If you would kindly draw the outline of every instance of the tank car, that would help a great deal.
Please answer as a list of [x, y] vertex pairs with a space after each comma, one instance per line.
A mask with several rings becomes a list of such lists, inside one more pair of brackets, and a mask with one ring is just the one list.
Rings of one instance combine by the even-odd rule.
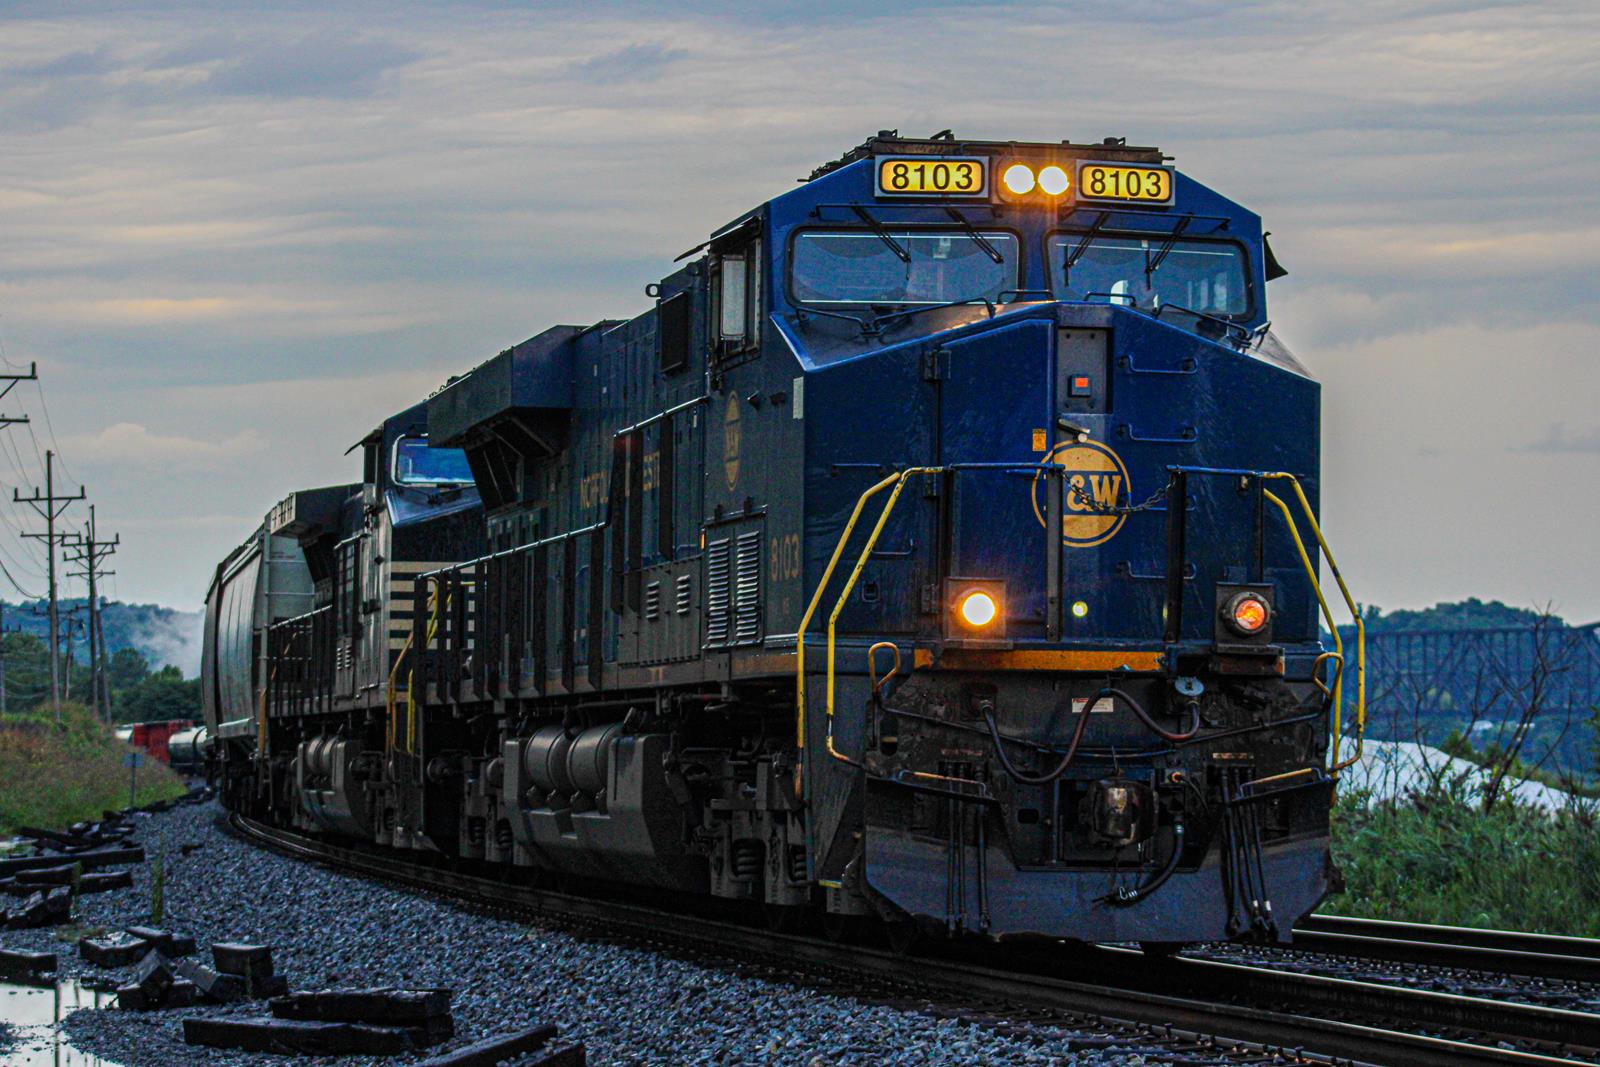
[[220, 667], [255, 649], [233, 708], [239, 786], [229, 797], [265, 817], [571, 885], [616, 883], [751, 903], [837, 931], [861, 920], [948, 934], [1171, 943], [1230, 938], [1281, 940], [1330, 888], [1328, 816], [1339, 766], [1345, 667], [1361, 679], [1360, 649], [1324, 648], [1318, 617], [1339, 640], [1319, 576], [1319, 385], [1269, 329], [1266, 287], [1278, 268], [1257, 215], [1174, 167], [1161, 150], [1126, 145], [905, 138], [885, 131], [719, 229], [647, 292], [655, 304], [633, 319], [551, 327], [454, 379], [424, 403], [428, 445], [469, 468], [478, 551], [464, 528], [400, 566], [355, 517], [397, 513], [371, 441], [360, 508], [298, 544], [316, 581], [313, 611], [284, 621], [257, 577], [248, 632], [213, 659]]
[[174, 734], [167, 741], [168, 761], [173, 770], [186, 775], [205, 775], [212, 750], [212, 745], [208, 729], [204, 726], [187, 728]]

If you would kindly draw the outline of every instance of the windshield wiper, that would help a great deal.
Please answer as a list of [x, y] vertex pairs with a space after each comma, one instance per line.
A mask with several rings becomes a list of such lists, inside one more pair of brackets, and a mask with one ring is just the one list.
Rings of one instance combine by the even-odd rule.
[[909, 264], [913, 261], [910, 253], [893, 238], [876, 218], [860, 206], [852, 205], [853, 211], [872, 231], [877, 237], [885, 243], [904, 264]]
[[1147, 262], [1146, 266], [1147, 286], [1153, 288], [1153, 275], [1173, 249], [1178, 240], [1187, 228], [1192, 216], [1186, 216], [1180, 219], [1154, 255], [1146, 254]]
[[1067, 252], [1063, 264], [1063, 285], [1070, 285], [1070, 272], [1072, 268], [1085, 253], [1107, 223], [1110, 216], [1110, 212], [1101, 212], [1090, 228], [1082, 237], [1074, 248]]
[[973, 227], [969, 220], [953, 207], [945, 204], [945, 210], [950, 217], [961, 226], [966, 235], [984, 251], [994, 263], [998, 265], [1004, 263], [1004, 257], [982, 234]]

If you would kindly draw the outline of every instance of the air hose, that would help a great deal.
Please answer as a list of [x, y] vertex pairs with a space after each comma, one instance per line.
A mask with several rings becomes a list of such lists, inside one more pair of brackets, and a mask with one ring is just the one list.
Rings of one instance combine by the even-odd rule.
[[1099, 692], [1086, 704], [1072, 735], [1069, 745], [1060, 762], [1052, 770], [1040, 775], [1031, 775], [1018, 770], [1007, 755], [995, 718], [992, 704], [984, 708], [983, 715], [998, 758], [1007, 774], [1019, 784], [1030, 785], [1048, 784], [1059, 778], [1068, 768], [1075, 758], [1081, 741], [1084, 736], [1094, 702], [1113, 690], [1106, 689]]
[[1200, 708], [1197, 701], [1191, 701], [1188, 706], [1191, 718], [1189, 730], [1179, 733], [1171, 732], [1159, 725], [1149, 713], [1129, 694], [1113, 687], [1108, 687], [1097, 694], [1096, 700], [1101, 695], [1110, 695], [1120, 699], [1128, 705], [1145, 726], [1162, 739], [1173, 742], [1187, 741], [1193, 738], [1198, 732], [1201, 726]]
[[1160, 871], [1147, 883], [1130, 890], [1120, 886], [1114, 892], [1099, 898], [1099, 902], [1119, 907], [1131, 906], [1148, 897], [1161, 887], [1175, 872], [1183, 848], [1185, 833], [1184, 824], [1180, 821], [1173, 825], [1173, 842], [1170, 856]]
[[1189, 729], [1183, 732], [1173, 732], [1164, 728], [1131, 696], [1124, 691], [1113, 687], [1107, 687], [1100, 690], [1086, 702], [1067, 749], [1059, 763], [1049, 771], [1042, 774], [1033, 775], [1018, 770], [1005, 751], [1004, 742], [996, 722], [992, 705], [985, 706], [983, 716], [998, 758], [1007, 774], [1020, 785], [1046, 785], [1059, 778], [1068, 768], [1075, 758], [1093, 707], [1102, 698], [1108, 696], [1120, 699], [1130, 707], [1143, 724], [1159, 737], [1171, 742], [1190, 741], [1199, 731], [1202, 725], [1198, 702], [1189, 703], [1190, 721]]

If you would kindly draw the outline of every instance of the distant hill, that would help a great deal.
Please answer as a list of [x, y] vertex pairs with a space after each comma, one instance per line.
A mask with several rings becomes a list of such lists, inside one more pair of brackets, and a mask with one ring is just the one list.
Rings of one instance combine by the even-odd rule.
[[[1421, 610], [1399, 609], [1384, 614], [1381, 609], [1369, 608], [1364, 619], [1368, 633], [1378, 632], [1450, 629], [1485, 629], [1530, 626], [1538, 622], [1541, 617], [1537, 611], [1509, 606], [1497, 600], [1485, 602], [1474, 597], [1459, 602], [1443, 603]], [[1559, 625], [1566, 625], [1559, 616], [1551, 615], [1551, 620]]]
[[[130, 604], [109, 600], [104, 605], [103, 628], [109, 655], [123, 648], [131, 648], [142, 654], [152, 667], [177, 666], [188, 678], [198, 674], [202, 637], [203, 611], [186, 612], [154, 604]], [[48, 636], [47, 601], [17, 603], [3, 602], [3, 621], [7, 631], [16, 628], [44, 639]], [[75, 611], [75, 617], [87, 624], [87, 602], [80, 598], [60, 601], [60, 610], [64, 618]], [[87, 642], [81, 627], [75, 627], [73, 639], [74, 660], [87, 663]]]

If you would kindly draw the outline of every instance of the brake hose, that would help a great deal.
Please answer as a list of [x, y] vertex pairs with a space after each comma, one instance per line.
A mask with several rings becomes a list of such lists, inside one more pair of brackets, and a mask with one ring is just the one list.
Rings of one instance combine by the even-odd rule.
[[1086, 704], [1072, 735], [1068, 748], [1057, 766], [1042, 775], [1030, 775], [1018, 770], [1005, 752], [1003, 740], [996, 723], [992, 706], [986, 707], [983, 713], [998, 758], [1007, 774], [1019, 784], [1030, 785], [1048, 784], [1059, 778], [1073, 762], [1086, 729], [1094, 703], [1112, 690], [1102, 690]]
[[1176, 870], [1183, 848], [1185, 832], [1183, 823], [1179, 821], [1173, 824], [1173, 843], [1171, 853], [1163, 868], [1148, 882], [1131, 890], [1119, 886], [1115, 891], [1100, 898], [1100, 902], [1119, 907], [1131, 906], [1150, 896], [1166, 882]]
[[1096, 696], [1108, 694], [1119, 698], [1131, 707], [1135, 714], [1150, 730], [1163, 739], [1172, 742], [1178, 742], [1190, 740], [1197, 734], [1201, 726], [1201, 719], [1198, 701], [1190, 701], [1189, 706], [1191, 717], [1190, 728], [1185, 732], [1177, 733], [1166, 730], [1129, 694], [1113, 687], [1108, 687]]

